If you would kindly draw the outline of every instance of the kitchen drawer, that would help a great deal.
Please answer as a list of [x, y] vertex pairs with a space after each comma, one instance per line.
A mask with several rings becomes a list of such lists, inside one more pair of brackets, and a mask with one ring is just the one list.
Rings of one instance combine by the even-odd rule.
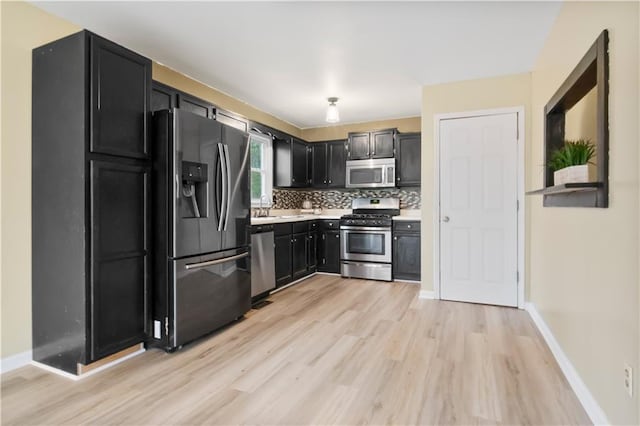
[[420, 232], [420, 225], [421, 225], [420, 221], [394, 221], [393, 223], [393, 227], [394, 231], [409, 232]]
[[333, 219], [329, 220], [322, 220], [320, 224], [321, 229], [326, 230], [338, 230], [339, 228], [339, 219]]
[[308, 230], [309, 226], [309, 222], [307, 221], [304, 221], [300, 222], [295, 222], [291, 225], [293, 225], [293, 232], [294, 234], [299, 233], [306, 233]]
[[276, 236], [289, 235], [292, 233], [292, 224], [290, 223], [277, 223], [279, 224], [274, 224], [274, 235]]

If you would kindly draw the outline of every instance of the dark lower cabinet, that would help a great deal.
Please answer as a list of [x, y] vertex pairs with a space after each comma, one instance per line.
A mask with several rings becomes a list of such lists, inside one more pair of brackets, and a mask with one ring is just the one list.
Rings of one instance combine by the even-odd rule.
[[416, 281], [420, 281], [421, 274], [420, 231], [420, 222], [416, 221], [399, 221], [394, 222], [393, 237], [393, 278], [396, 279]]
[[332, 273], [340, 273], [340, 244], [339, 223], [339, 219], [333, 220], [324, 220], [320, 221], [319, 229], [318, 254], [318, 271]]
[[292, 235], [292, 266], [293, 280], [296, 280], [306, 275], [307, 275], [308, 261], [308, 241], [307, 243], [308, 233], [300, 233]]
[[283, 223], [274, 225], [275, 245], [275, 262], [276, 286], [281, 287], [310, 274], [316, 271], [317, 261], [317, 221], [304, 221], [306, 222]]
[[93, 225], [91, 230], [93, 282], [90, 291], [92, 328], [91, 339], [92, 358], [97, 359], [141, 341], [145, 336], [145, 289], [149, 286], [146, 268], [150, 259], [146, 237], [149, 233], [149, 191], [150, 167], [104, 161], [91, 161], [91, 218]]
[[88, 364], [145, 340], [149, 331], [148, 296], [150, 261], [150, 164], [147, 122], [150, 110], [151, 61], [87, 31], [82, 31], [33, 50], [32, 65], [32, 316], [33, 360], [77, 375], [79, 364]]
[[309, 273], [315, 272], [317, 270], [318, 246], [318, 233], [310, 231], [307, 236], [307, 269]]
[[340, 235], [339, 230], [323, 230], [321, 234], [319, 246], [319, 250], [318, 271], [332, 273], [340, 273]]
[[274, 237], [275, 247], [275, 263], [276, 285], [278, 287], [285, 285], [292, 281], [292, 247], [291, 234]]

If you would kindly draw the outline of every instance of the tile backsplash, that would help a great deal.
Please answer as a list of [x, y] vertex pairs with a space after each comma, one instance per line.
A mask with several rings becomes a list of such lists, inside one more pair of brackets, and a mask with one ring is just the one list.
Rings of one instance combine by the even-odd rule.
[[395, 197], [400, 198], [400, 205], [401, 209], [421, 209], [421, 196], [420, 187], [414, 188], [365, 189], [347, 189], [325, 190], [303, 189], [273, 189], [273, 209], [300, 209], [303, 201], [307, 199], [311, 200], [314, 208], [335, 209], [351, 209], [351, 202], [354, 198], [369, 197], [385, 198], [390, 197]]

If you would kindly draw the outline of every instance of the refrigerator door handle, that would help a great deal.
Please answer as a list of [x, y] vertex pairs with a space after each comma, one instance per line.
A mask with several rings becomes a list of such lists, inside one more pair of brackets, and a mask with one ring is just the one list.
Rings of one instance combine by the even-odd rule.
[[227, 162], [225, 158], [224, 148], [222, 143], [218, 143], [218, 150], [219, 154], [222, 173], [222, 204], [218, 226], [218, 232], [222, 231], [224, 225], [227, 212], [228, 190], [228, 177]]
[[215, 265], [225, 263], [243, 258], [247, 257], [250, 254], [247, 252], [240, 254], [220, 259], [196, 263], [188, 264], [185, 265], [185, 269], [188, 270], [201, 268]]
[[227, 176], [227, 206], [224, 225], [223, 230], [226, 231], [227, 229], [231, 207], [232, 190], [231, 189], [231, 169], [230, 165], [228, 145], [224, 143], [223, 147], [224, 147], [225, 160]]

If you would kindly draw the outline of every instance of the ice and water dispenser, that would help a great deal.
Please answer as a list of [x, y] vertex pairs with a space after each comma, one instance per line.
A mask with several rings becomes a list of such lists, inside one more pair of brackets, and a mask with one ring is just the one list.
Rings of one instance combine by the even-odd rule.
[[185, 198], [187, 202], [181, 204], [181, 217], [186, 218], [199, 218], [208, 216], [208, 171], [207, 164], [187, 161], [182, 161], [182, 194]]

